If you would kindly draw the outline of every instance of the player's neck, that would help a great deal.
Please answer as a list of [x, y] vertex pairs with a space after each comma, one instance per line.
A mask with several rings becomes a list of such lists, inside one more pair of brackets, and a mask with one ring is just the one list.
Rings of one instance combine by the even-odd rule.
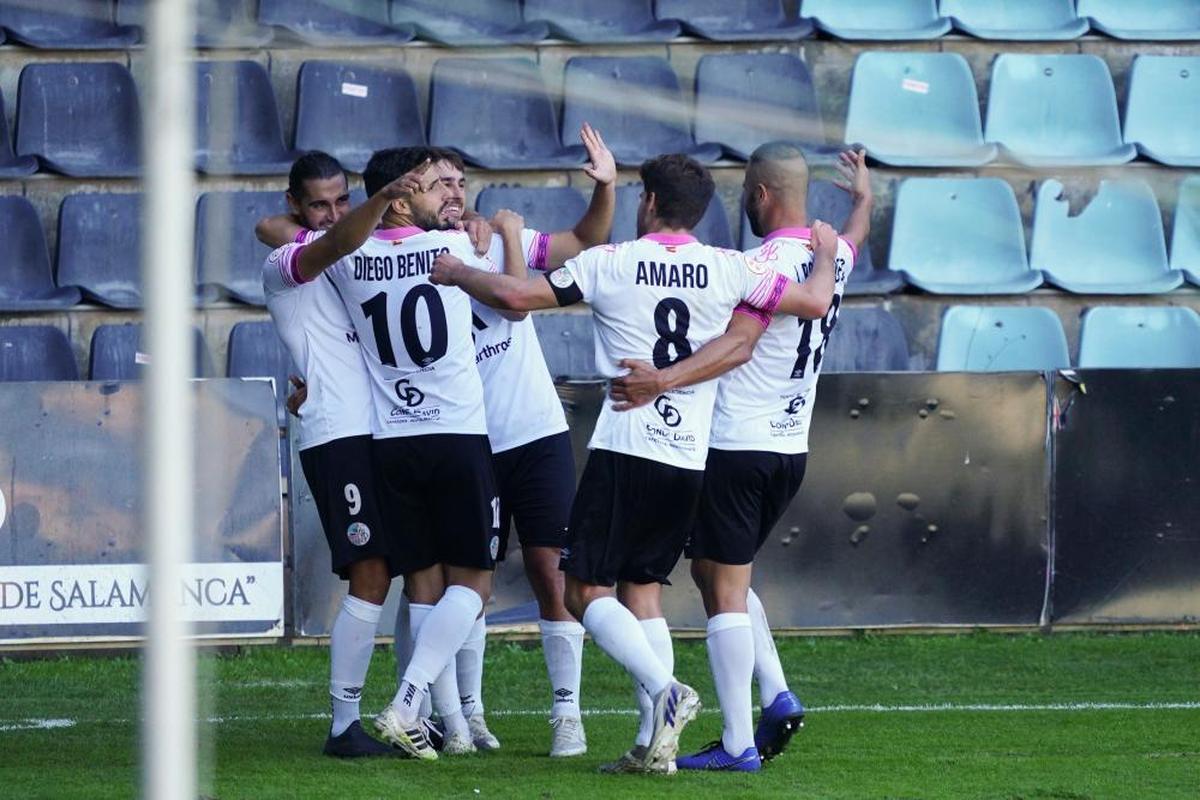
[[784, 229], [807, 228], [809, 224], [805, 207], [790, 209], [781, 209], [764, 220], [764, 233], [769, 234]]
[[648, 226], [645, 234], [656, 234], [680, 236], [692, 236], [693, 234], [691, 229], [684, 227], [673, 227], [669, 226], [664, 223], [653, 223]]

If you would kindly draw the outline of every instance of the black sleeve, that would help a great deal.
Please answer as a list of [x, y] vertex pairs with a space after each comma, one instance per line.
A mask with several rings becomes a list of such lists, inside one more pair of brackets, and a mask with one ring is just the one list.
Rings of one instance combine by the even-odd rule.
[[544, 273], [544, 277], [549, 283], [559, 306], [563, 307], [573, 305], [583, 300], [583, 292], [568, 271], [561, 267], [551, 272]]

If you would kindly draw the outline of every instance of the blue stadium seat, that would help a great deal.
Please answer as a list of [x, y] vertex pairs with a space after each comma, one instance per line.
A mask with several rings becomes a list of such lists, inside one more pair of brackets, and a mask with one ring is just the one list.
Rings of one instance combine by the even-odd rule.
[[786, 12], [782, 0], [657, 0], [654, 11], [658, 20], [678, 20], [686, 33], [714, 41], [795, 41], [811, 35], [814, 29], [811, 21]]
[[1093, 28], [1114, 38], [1133, 40], [1200, 40], [1200, 4], [1193, 0], [1078, 0], [1078, 13], [1080, 17], [1089, 17]]
[[1200, 286], [1200, 176], [1193, 176], [1184, 180], [1180, 186], [1178, 199], [1175, 209], [1171, 251], [1171, 268], [1182, 272], [1192, 284]]
[[[809, 221], [819, 219], [829, 223], [839, 230], [843, 230], [853, 207], [851, 196], [828, 180], [810, 180], [806, 208]], [[859, 250], [858, 257], [845, 289], [846, 295], [865, 295], [886, 294], [902, 288], [905, 280], [902, 275], [889, 269], [878, 268], [874, 265], [870, 246], [864, 246]], [[744, 212], [741, 219], [740, 246], [743, 251], [757, 247], [762, 240], [753, 234], [747, 217]]]
[[200, 61], [195, 64], [196, 86], [196, 167], [201, 172], [217, 175], [263, 175], [286, 174], [297, 154], [284, 147], [278, 108], [266, 69], [260, 64], [250, 61]]
[[1138, 56], [1134, 60], [1130, 76], [1125, 118], [1124, 142], [1136, 146], [1140, 154], [1164, 164], [1181, 167], [1200, 167], [1200, 82], [1200, 56]]
[[[637, 239], [637, 210], [642, 189], [642, 184], [628, 184], [617, 187], [613, 224], [610, 241], [616, 243]], [[714, 194], [703, 216], [692, 232], [700, 242], [721, 248], [733, 248], [734, 244], [728, 218], [719, 196]]]
[[1094, 307], [1084, 313], [1081, 327], [1078, 366], [1082, 368], [1200, 368], [1200, 314], [1188, 307], [1145, 306]]
[[526, 227], [543, 232], [550, 233], [572, 230], [586, 212], [589, 203], [578, 190], [568, 187], [549, 187], [529, 188], [518, 186], [488, 186], [476, 196], [475, 208], [478, 213], [490, 219], [498, 210], [506, 208], [521, 214], [524, 218]]
[[1183, 275], [1169, 268], [1161, 215], [1155, 195], [1147, 184], [1139, 180], [1102, 180], [1096, 195], [1081, 213], [1071, 217], [1063, 186], [1058, 180], [1047, 180], [1039, 187], [1034, 215], [1030, 264], [1044, 273], [1047, 281], [1070, 292], [1085, 294], [1149, 294], [1166, 292], [1181, 286]]
[[893, 166], [979, 166], [996, 158], [996, 147], [983, 141], [975, 82], [968, 62], [958, 53], [894, 52], [864, 52], [856, 59], [846, 123], [845, 142], [853, 144], [863, 144], [873, 158]]
[[[142, 379], [145, 366], [150, 363], [152, 356], [142, 342], [142, 324], [105, 324], [97, 326], [92, 335], [89, 356], [88, 379], [95, 381], [121, 381]], [[213, 377], [212, 363], [201, 331], [193, 326], [193, 363], [192, 378]]]
[[721, 158], [722, 147], [715, 144], [696, 145], [691, 133], [691, 109], [684, 104], [677, 76], [667, 60], [658, 56], [635, 57], [572, 57], [567, 63], [564, 76], [563, 140], [568, 146], [573, 143], [582, 124], [588, 122], [601, 132], [607, 145], [621, 166], [638, 166], [647, 158], [666, 153], [685, 153], [706, 164]]
[[71, 381], [80, 378], [69, 339], [59, 328], [43, 325], [0, 326], [0, 382], [25, 381]]
[[681, 26], [676, 20], [658, 20], [653, 16], [652, 0], [609, 0], [600, 4], [589, 0], [525, 0], [524, 15], [526, 20], [535, 20], [548, 23], [550, 36], [589, 44], [600, 43], [663, 42], [681, 35]]
[[836, 372], [863, 372], [906, 371], [910, 369], [910, 359], [904, 330], [892, 314], [880, 307], [847, 307], [843, 305], [838, 312], [836, 326], [831, 335], [822, 360], [822, 369], [825, 373]]
[[974, 37], [992, 40], [1029, 41], [1072, 40], [1086, 34], [1089, 28], [1089, 20], [1076, 15], [1074, 0], [975, 0], [940, 0], [940, 12], [950, 19], [955, 28]]
[[993, 65], [984, 139], [1001, 145], [1003, 156], [1027, 166], [1055, 166], [1114, 165], [1127, 162], [1137, 154], [1135, 148], [1122, 141], [1113, 82], [1105, 61], [1097, 56], [1084, 54], [1042, 55], [1005, 53], [997, 57]]
[[801, 0], [800, 16], [811, 18], [819, 29], [839, 39], [856, 40], [914, 40], [939, 38], [950, 30], [950, 21], [940, 16], [936, 0]]
[[58, 281], [60, 285], [78, 287], [88, 299], [112, 307], [129, 309], [141, 307], [143, 300], [140, 264], [141, 244], [141, 196], [136, 194], [82, 193], [66, 196], [60, 207], [58, 230]]
[[322, 150], [334, 156], [349, 170], [361, 173], [372, 153], [382, 148], [425, 144], [425, 136], [415, 87], [409, 74], [403, 70], [372, 67], [364, 64], [326, 61], [308, 61], [302, 65], [298, 77], [295, 146], [298, 151]]
[[24, 311], [61, 309], [78, 304], [81, 298], [79, 291], [72, 287], [57, 288], [52, 277], [47, 245], [37, 213], [29, 201], [22, 196], [0, 196], [0, 250], [0, 311]]
[[941, 294], [1012, 294], [1029, 292], [1042, 284], [1043, 276], [1030, 268], [1026, 255], [1023, 222], [1012, 187], [1001, 178], [914, 178], [904, 180], [896, 194], [889, 267], [902, 272], [910, 284], [929, 292]]
[[702, 56], [698, 62], [696, 76], [695, 142], [720, 144], [727, 155], [744, 161], [761, 144], [775, 140], [794, 140], [806, 150], [820, 154], [828, 151], [819, 106], [807, 64], [793, 55], [781, 53], [738, 53]]
[[259, 306], [265, 305], [262, 283], [262, 266], [271, 249], [258, 241], [254, 233], [255, 223], [262, 218], [288, 211], [282, 191], [236, 191], [232, 192], [208, 192], [202, 195], [197, 204], [195, 236], [197, 279], [204, 301], [211, 302], [223, 297], [231, 298], [243, 303]]
[[114, 63], [71, 62], [67, 63], [31, 63], [22, 70], [19, 81], [15, 143], [17, 155], [37, 157], [43, 168], [75, 177], [130, 177], [140, 173], [141, 123], [137, 89], [130, 73], [124, 66]]
[[565, 168], [583, 164], [583, 148], [564, 148], [560, 142], [556, 112], [537, 67], [532, 60], [523, 58], [503, 59], [441, 58], [434, 65], [430, 91], [429, 142], [434, 145], [455, 148], [470, 164], [489, 169], [512, 169]]
[[[37, 169], [37, 159], [32, 156], [16, 156], [13, 150], [12, 143], [7, 126], [3, 93], [0, 91], [0, 122], [4, 123], [0, 125], [0, 178], [7, 178], [22, 177], [34, 173]], [[0, 37], [0, 42], [4, 41]]]
[[323, 0], [259, 0], [258, 20], [262, 23], [283, 28], [309, 44], [338, 46], [403, 44], [415, 38], [415, 31], [409, 26], [395, 26], [389, 20], [389, 0], [355, 0], [352, 7]]
[[598, 378], [598, 373], [595, 362], [594, 325], [593, 315], [589, 313], [570, 313], [566, 312], [548, 313], [543, 312], [531, 315], [548, 368], [553, 380], [585, 380]]
[[976, 371], [987, 372], [1036, 370], [1041, 371], [1062, 369], [1071, 366], [1065, 334], [1058, 316], [1049, 308], [1002, 306], [964, 306], [951, 306], [944, 314], [938, 348], [937, 371]]
[[391, 21], [394, 26], [413, 29], [421, 39], [451, 46], [514, 44], [532, 44], [546, 38], [550, 34], [547, 25], [541, 22], [527, 22], [523, 19], [519, 0], [455, 0], [451, 4], [440, 0], [391, 0]]
[[[274, 34], [272, 30], [258, 24], [254, 18], [252, 0], [204, 0], [193, 5], [196, 10], [194, 43], [197, 48], [261, 47], [271, 42]], [[118, 24], [134, 26], [144, 34], [147, 0], [117, 0], [116, 19]]]
[[287, 426], [286, 398], [290, 390], [289, 375], [293, 373], [290, 357], [277, 332], [273, 321], [238, 322], [231, 328], [227, 352], [227, 376], [231, 378], [254, 378], [265, 377], [274, 379], [278, 422], [280, 427]]
[[27, 0], [0, 0], [0, 24], [7, 32], [7, 38], [11, 41], [42, 49], [125, 49], [139, 41], [137, 28], [114, 24], [113, 0], [56, 0], [52, 2], [31, 2]]

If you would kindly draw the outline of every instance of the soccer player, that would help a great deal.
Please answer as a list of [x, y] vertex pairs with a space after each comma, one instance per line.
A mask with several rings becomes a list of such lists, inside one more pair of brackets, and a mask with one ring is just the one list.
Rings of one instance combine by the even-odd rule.
[[[331, 281], [349, 312], [371, 380], [373, 445], [370, 451], [380, 508], [387, 511], [382, 523], [410, 599], [433, 606], [416, 632], [414, 654], [393, 702], [376, 718], [375, 725], [383, 737], [415, 758], [437, 759], [419, 719], [419, 708], [429, 685], [454, 670], [449, 665], [489, 596], [498, 536], [498, 507], [486, 434], [482, 390], [470, 341], [470, 299], [460, 291], [435, 288], [425, 279], [436, 256], [447, 252], [486, 268], [486, 262], [476, 261], [465, 234], [443, 232], [448, 207], [454, 204], [421, 147], [377, 151], [364, 173], [368, 202], [345, 215], [327, 234], [307, 244], [289, 244], [273, 254], [272, 262], [284, 283], [300, 285], [320, 279]], [[447, 728], [447, 751], [455, 732]]]
[[[566, 574], [566, 604], [604, 651], [624, 666], [653, 700], [652, 724], [647, 743], [628, 752], [618, 763], [627, 771], [672, 771], [680, 731], [697, 713], [700, 703], [694, 690], [674, 679], [669, 651], [656, 653], [638, 619], [661, 619], [661, 586], [678, 560], [699, 500], [715, 385], [711, 382], [663, 394], [649, 407], [622, 414], [603, 408], [590, 444], [591, 451], [573, 506], [561, 565]], [[615, 378], [621, 358], [649, 358], [663, 367], [686, 357], [723, 331], [733, 309], [741, 300], [766, 313], [777, 311], [817, 318], [827, 313], [833, 289], [833, 231], [817, 224], [817, 267], [803, 286], [738, 253], [701, 245], [689, 234], [712, 198], [715, 186], [707, 170], [686, 155], [667, 155], [646, 161], [640, 169], [644, 187], [638, 210], [638, 241], [589, 249], [550, 274], [523, 280], [474, 269], [453, 256], [439, 256], [429, 280], [437, 284], [458, 285], [487, 305], [512, 311], [590, 303], [595, 317], [598, 368]]]
[[[648, 402], [661, 393], [733, 368], [719, 379], [702, 500], [690, 544], [693, 574], [709, 616], [707, 646], [724, 720], [722, 737], [694, 755], [677, 759], [678, 768], [753, 771], [782, 751], [804, 718], [803, 706], [787, 685], [760, 600], [750, 587], [752, 561], [800, 487], [806, 468], [809, 428], [823, 356], [837, 319], [844, 288], [860, 248], [866, 244], [873, 198], [864, 152], [846, 151], [839, 157], [839, 168], [855, 202], [837, 251], [834, 295], [828, 311], [820, 320], [794, 320], [741, 308], [726, 334], [691, 358], [660, 371], [645, 362], [625, 362], [632, 372], [614, 381], [613, 394], [622, 410]], [[776, 142], [763, 145], [752, 154], [744, 180], [743, 201], [753, 232], [765, 240], [747, 254], [802, 282], [813, 270], [813, 237], [807, 222], [808, 167], [801, 151], [790, 143]], [[751, 676], [758, 678], [762, 712], [757, 730], [752, 735]]]

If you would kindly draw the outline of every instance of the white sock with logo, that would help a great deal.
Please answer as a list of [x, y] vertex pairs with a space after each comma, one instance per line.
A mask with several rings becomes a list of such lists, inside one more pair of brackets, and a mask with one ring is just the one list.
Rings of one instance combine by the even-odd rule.
[[652, 697], [656, 697], [671, 683], [672, 676], [649, 643], [637, 618], [614, 597], [601, 597], [591, 602], [584, 613], [582, 622], [585, 629], [605, 652], [624, 667]]
[[751, 701], [754, 664], [754, 639], [749, 615], [745, 613], [719, 613], [710, 618], [707, 627], [707, 645], [709, 660], [724, 721], [722, 742], [727, 753], [738, 756], [754, 745]]
[[[401, 607], [397, 614], [396, 631], [397, 687], [403, 683], [404, 674], [411, 660], [416, 638], [425, 619], [435, 606], [427, 604], [413, 604], [404, 596]], [[433, 712], [429, 693], [424, 691], [420, 708], [418, 713], [420, 717], [429, 717]], [[402, 647], [400, 638], [401, 634], [407, 634], [407, 639]]]
[[[483, 606], [481, 596], [471, 589], [460, 585], [448, 586], [439, 601], [428, 614], [417, 632], [413, 654], [393, 703], [401, 722], [406, 725], [414, 724], [418, 716], [421, 700], [426, 688], [438, 678], [460, 649]], [[457, 690], [455, 679], [455, 695]]]
[[765, 708], [770, 705], [779, 694], [788, 690], [788, 686], [773, 638], [768, 624], [763, 605], [753, 589], [749, 589], [747, 597], [747, 609], [752, 629], [754, 644], [754, 676], [758, 683], [761, 707]]
[[330, 690], [333, 718], [330, 731], [333, 736], [341, 735], [354, 722], [360, 719], [360, 699], [373, 651], [376, 631], [383, 607], [348, 595], [342, 601], [341, 608], [332, 626], [330, 641]]
[[455, 662], [458, 688], [462, 713], [466, 717], [484, 713], [484, 705], [482, 695], [482, 680], [486, 642], [486, 623], [485, 618], [482, 614], [475, 622], [466, 640], [456, 656]]
[[[640, 624], [646, 638], [654, 652], [665, 669], [673, 675], [674, 665], [673, 643], [668, 625], [664, 617], [640, 620]], [[635, 681], [635, 694], [639, 710], [639, 729], [635, 742], [642, 746], [648, 746], [653, 732], [653, 715], [654, 699], [642, 686]]]
[[447, 736], [458, 734], [470, 740], [469, 729], [462, 710], [455, 661], [451, 660], [442, 671], [436, 680], [431, 684], [429, 693], [433, 709], [440, 719], [444, 731]]
[[566, 717], [580, 718], [579, 692], [581, 680], [582, 656], [584, 627], [575, 621], [553, 621], [542, 619], [539, 624], [545, 661], [552, 691], [551, 719]]

